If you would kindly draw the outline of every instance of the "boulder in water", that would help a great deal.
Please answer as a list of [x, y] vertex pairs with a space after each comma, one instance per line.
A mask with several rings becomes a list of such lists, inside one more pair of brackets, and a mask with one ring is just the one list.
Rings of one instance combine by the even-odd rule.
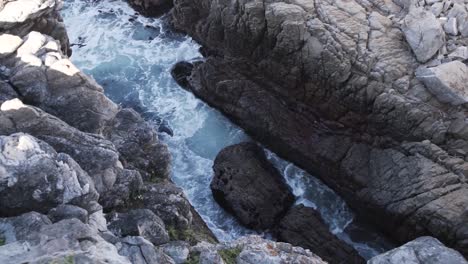
[[240, 222], [250, 228], [259, 229], [267, 229], [272, 228], [287, 211], [294, 201], [294, 197], [279, 171], [268, 161], [262, 148], [254, 143], [242, 143], [236, 145], [230, 146], [222, 150], [217, 156], [213, 164], [214, 174], [210, 187], [213, 193], [215, 200], [224, 208], [236, 216]]

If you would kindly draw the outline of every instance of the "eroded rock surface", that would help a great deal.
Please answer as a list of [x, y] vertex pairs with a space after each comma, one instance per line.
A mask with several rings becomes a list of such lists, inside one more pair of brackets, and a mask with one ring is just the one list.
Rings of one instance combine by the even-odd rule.
[[[449, 82], [442, 81], [449, 90], [456, 94], [457, 103], [448, 103], [439, 97], [442, 92], [433, 89], [416, 77], [416, 70], [421, 67], [434, 71], [448, 63], [465, 64], [449, 54], [467, 46], [467, 37], [459, 32], [465, 25], [466, 4], [458, 2], [452, 5], [446, 1], [365, 1], [323, 0], [310, 2], [300, 1], [238, 1], [216, 2], [205, 0], [176, 0], [172, 14], [174, 26], [188, 33], [203, 45], [208, 57], [204, 62], [195, 64], [190, 75], [177, 77], [195, 94], [224, 113], [258, 140], [277, 153], [319, 177], [342, 196], [362, 216], [373, 222], [399, 241], [408, 241], [422, 235], [432, 235], [467, 255], [468, 227], [466, 169], [468, 165], [468, 127], [464, 94], [468, 87], [463, 82], [465, 75], [463, 70], [453, 71]], [[443, 32], [450, 26], [447, 18], [457, 18], [457, 34]], [[420, 23], [427, 20], [443, 24]]]
[[248, 227], [256, 229], [268, 229], [273, 227], [292, 205], [294, 201], [294, 197], [278, 170], [267, 160], [263, 149], [254, 143], [243, 143], [227, 147], [218, 154], [213, 164], [214, 175], [210, 187], [213, 193], [214, 198], [219, 204], [238, 218], [240, 222]]

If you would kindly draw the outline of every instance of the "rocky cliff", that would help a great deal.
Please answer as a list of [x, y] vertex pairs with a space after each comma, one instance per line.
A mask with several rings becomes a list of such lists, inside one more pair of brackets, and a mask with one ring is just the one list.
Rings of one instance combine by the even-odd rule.
[[316, 175], [337, 192], [360, 214], [400, 242], [408, 241], [422, 235], [432, 235], [468, 256], [468, 201], [467, 170], [468, 166], [467, 77], [468, 12], [466, 1], [426, 1], [328, 0], [310, 1], [290, 0], [286, 1], [266, 0], [237, 1], [175, 0], [171, 19], [175, 27], [186, 32], [203, 45], [202, 50], [207, 59], [194, 65], [180, 64], [173, 69], [178, 80], [195, 94], [224, 113], [258, 140], [277, 153]]
[[[255, 236], [244, 237], [230, 242], [218, 243], [186, 198], [182, 190], [170, 181], [171, 158], [166, 145], [159, 140], [156, 128], [132, 109], [123, 109], [107, 98], [101, 86], [74, 66], [69, 59], [71, 52], [67, 35], [59, 14], [61, 0], [2, 0], [0, 7], [0, 263], [225, 263], [324, 263], [322, 259], [308, 250], [285, 243], [271, 241]], [[416, 178], [414, 184], [425, 190], [430, 185], [428, 198], [450, 196], [454, 204], [443, 204], [452, 215], [454, 224], [461, 220], [455, 207], [466, 205], [458, 200], [456, 190], [464, 194], [464, 184], [456, 172], [465, 162], [455, 162], [451, 156], [442, 156], [452, 150], [444, 145], [437, 146], [427, 142], [412, 146], [415, 150], [406, 155], [433, 165], [427, 170], [438, 174], [435, 181], [425, 182], [425, 175]], [[460, 255], [430, 238], [407, 246], [415, 252], [448, 252], [447, 259], [463, 260]], [[371, 263], [399, 263], [389, 257], [400, 254], [398, 249]], [[456, 237], [448, 242], [458, 247], [466, 232], [462, 223]], [[443, 181], [446, 185], [447, 195], [435, 187]], [[442, 231], [451, 235], [453, 224]], [[445, 223], [445, 218], [440, 218], [436, 223]], [[409, 159], [407, 166], [411, 168], [413, 159]], [[425, 157], [416, 151], [427, 151]], [[412, 176], [411, 171], [399, 177]], [[438, 156], [430, 156], [433, 150]]]

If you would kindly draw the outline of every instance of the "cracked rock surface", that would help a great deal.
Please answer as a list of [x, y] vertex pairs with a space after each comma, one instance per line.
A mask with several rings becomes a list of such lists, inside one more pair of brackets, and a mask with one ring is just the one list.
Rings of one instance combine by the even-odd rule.
[[[290, 0], [286, 1], [268, 0], [237, 1], [176, 0], [172, 15], [172, 22], [177, 28], [186, 32], [203, 45], [206, 61], [194, 63], [192, 71], [184, 77], [178, 71], [177, 80], [196, 95], [220, 110], [266, 146], [319, 177], [342, 196], [359, 214], [372, 222], [398, 241], [405, 242], [422, 235], [431, 235], [468, 256], [468, 196], [467, 175], [468, 145], [466, 62], [462, 55], [468, 41], [463, 32], [467, 23], [467, 6], [465, 1], [432, 1], [324, 0], [310, 1]], [[449, 79], [444, 72], [449, 67]]]

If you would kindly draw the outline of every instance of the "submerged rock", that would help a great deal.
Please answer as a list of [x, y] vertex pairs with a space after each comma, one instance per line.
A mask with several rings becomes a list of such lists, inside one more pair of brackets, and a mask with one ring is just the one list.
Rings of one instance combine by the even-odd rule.
[[371, 264], [398, 264], [402, 263], [421, 264], [439, 264], [443, 263], [464, 264], [468, 263], [461, 254], [454, 250], [446, 247], [436, 239], [432, 237], [420, 237], [397, 248], [385, 253], [372, 258], [366, 263]]
[[213, 193], [215, 200], [224, 208], [236, 216], [240, 222], [248, 227], [256, 229], [268, 229], [273, 227], [292, 205], [294, 201], [294, 197], [277, 169], [267, 160], [263, 149], [254, 143], [241, 143], [241, 144], [230, 146], [222, 150], [217, 156], [213, 164], [214, 174], [210, 187]]
[[276, 229], [277, 236], [278, 240], [290, 243], [295, 246], [299, 246], [310, 250], [321, 257], [322, 259], [331, 263], [365, 263], [365, 261], [353, 248], [337, 238], [336, 236], [329, 231], [329, 227], [323, 220], [318, 212], [311, 208], [306, 207], [302, 205], [298, 205], [288, 211], [285, 217], [281, 220]]

